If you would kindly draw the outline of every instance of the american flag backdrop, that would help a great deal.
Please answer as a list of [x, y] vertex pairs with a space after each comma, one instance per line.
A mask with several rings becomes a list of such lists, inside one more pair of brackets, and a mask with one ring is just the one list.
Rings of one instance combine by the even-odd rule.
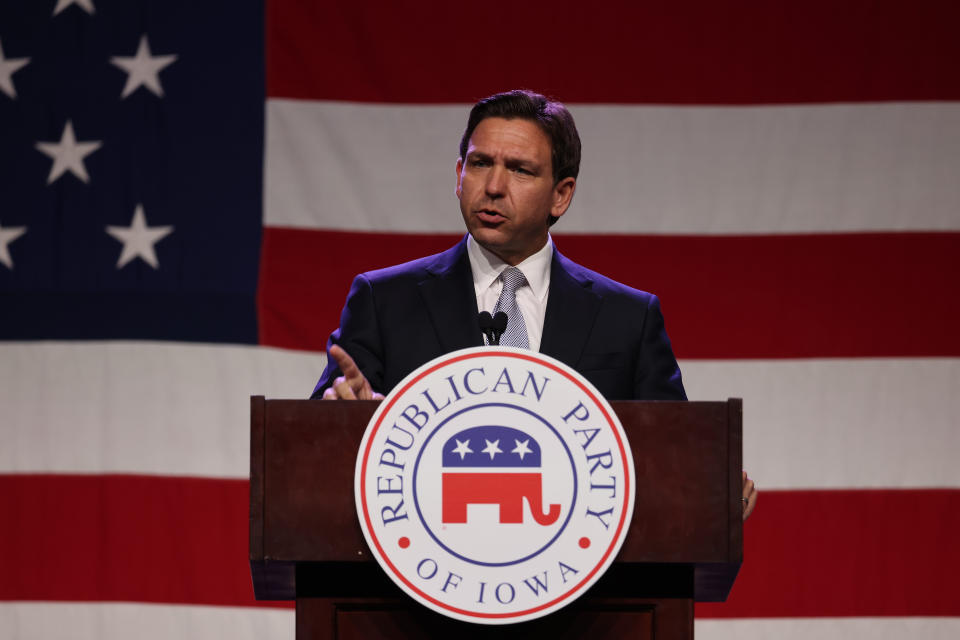
[[254, 602], [247, 561], [249, 396], [307, 397], [324, 365], [324, 349], [354, 274], [446, 249], [463, 234], [454, 192], [456, 151], [470, 103], [496, 91], [525, 86], [568, 103], [584, 139], [584, 157], [574, 205], [554, 229], [557, 248], [580, 263], [659, 296], [691, 399], [744, 398], [744, 462], [763, 492], [745, 530], [745, 563], [728, 603], [696, 606], [699, 638], [960, 638], [960, 233], [960, 8], [948, 0], [901, 0], [584, 3], [334, 3], [324, 1], [0, 0], [0, 638], [293, 637], [292, 608]]

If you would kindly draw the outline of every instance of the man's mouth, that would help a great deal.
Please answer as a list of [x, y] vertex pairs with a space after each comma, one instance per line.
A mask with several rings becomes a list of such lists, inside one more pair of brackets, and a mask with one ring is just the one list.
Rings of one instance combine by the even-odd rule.
[[477, 211], [477, 218], [482, 222], [489, 224], [497, 224], [506, 220], [506, 217], [496, 210], [488, 209], [482, 209]]

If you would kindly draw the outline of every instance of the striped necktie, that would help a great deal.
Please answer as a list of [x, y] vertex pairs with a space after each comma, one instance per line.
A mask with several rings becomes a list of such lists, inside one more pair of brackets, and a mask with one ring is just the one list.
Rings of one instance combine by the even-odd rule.
[[522, 348], [529, 348], [528, 336], [524, 320], [516, 299], [516, 291], [528, 283], [523, 273], [519, 268], [511, 266], [504, 270], [499, 277], [503, 284], [501, 295], [494, 309], [494, 315], [501, 311], [508, 315], [508, 324], [500, 340], [500, 345]]

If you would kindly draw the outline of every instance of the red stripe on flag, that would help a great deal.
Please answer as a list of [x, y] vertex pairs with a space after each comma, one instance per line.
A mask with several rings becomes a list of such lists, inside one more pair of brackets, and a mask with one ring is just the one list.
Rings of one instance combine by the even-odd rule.
[[[128, 601], [245, 606], [254, 605], [247, 555], [248, 484], [243, 480], [126, 476], [0, 475], [0, 508], [7, 518], [0, 532], [0, 548], [7, 550], [0, 561], [0, 600]], [[953, 543], [960, 525], [960, 490], [865, 490], [857, 491], [764, 491], [755, 513], [745, 526], [745, 563], [727, 604], [698, 605], [700, 617], [928, 615], [960, 615], [960, 601], [952, 597], [954, 576], [960, 571], [960, 547]]]
[[[956, 279], [960, 269], [960, 233], [890, 233], [731, 237], [727, 236], [556, 236], [556, 245], [565, 255], [619, 281], [660, 295], [674, 349], [680, 358], [905, 357], [960, 356], [960, 307]], [[291, 348], [323, 350], [329, 333], [339, 325], [339, 315], [352, 278], [360, 272], [397, 263], [446, 249], [457, 241], [457, 236], [377, 234], [267, 228], [264, 233], [259, 298], [261, 344]]]
[[[0, 475], [0, 513], [5, 514], [0, 531], [0, 600], [121, 601], [247, 606], [255, 605], [248, 558], [249, 483], [245, 480], [113, 475]], [[267, 606], [287, 606], [273, 602]]]
[[955, 542], [960, 525], [960, 489], [888, 490], [764, 491], [759, 498], [757, 508], [744, 527], [744, 564], [726, 604], [701, 603], [696, 606], [697, 617], [920, 616], [960, 616], [960, 601], [956, 597], [956, 577], [960, 569], [960, 546]]
[[324, 350], [329, 334], [339, 326], [340, 314], [354, 276], [367, 270], [386, 267], [443, 251], [457, 242], [461, 236], [445, 235], [405, 235], [322, 231], [266, 227], [263, 234], [258, 292], [258, 320], [261, 344], [295, 349]]
[[753, 0], [745, 2], [590, 3], [562, 0], [550, 4], [512, 3], [507, 10], [478, 11], [473, 4], [448, 2], [378, 3], [374, 11], [365, 3], [319, 2], [312, 0], [288, 0], [267, 2], [267, 92], [271, 97], [417, 103], [469, 102], [507, 88], [526, 87], [553, 94], [568, 102], [611, 103], [791, 103], [900, 100], [951, 100], [960, 98], [960, 78], [954, 66], [960, 58], [960, 39], [956, 36], [960, 5], [948, 0], [926, 0], [909, 4], [899, 0], [816, 0], [788, 3]]

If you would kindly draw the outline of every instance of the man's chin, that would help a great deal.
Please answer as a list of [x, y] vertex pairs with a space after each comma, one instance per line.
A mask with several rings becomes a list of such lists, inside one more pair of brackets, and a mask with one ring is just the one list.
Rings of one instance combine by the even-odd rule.
[[470, 233], [475, 241], [485, 248], [495, 253], [504, 246], [506, 239], [503, 233], [496, 227], [492, 227], [484, 225], [470, 229]]
[[518, 261], [514, 259], [516, 253], [510, 240], [502, 234], [494, 233], [485, 233], [481, 230], [472, 229], [470, 232], [473, 238], [479, 245], [505, 262], [509, 264], [517, 264]]

